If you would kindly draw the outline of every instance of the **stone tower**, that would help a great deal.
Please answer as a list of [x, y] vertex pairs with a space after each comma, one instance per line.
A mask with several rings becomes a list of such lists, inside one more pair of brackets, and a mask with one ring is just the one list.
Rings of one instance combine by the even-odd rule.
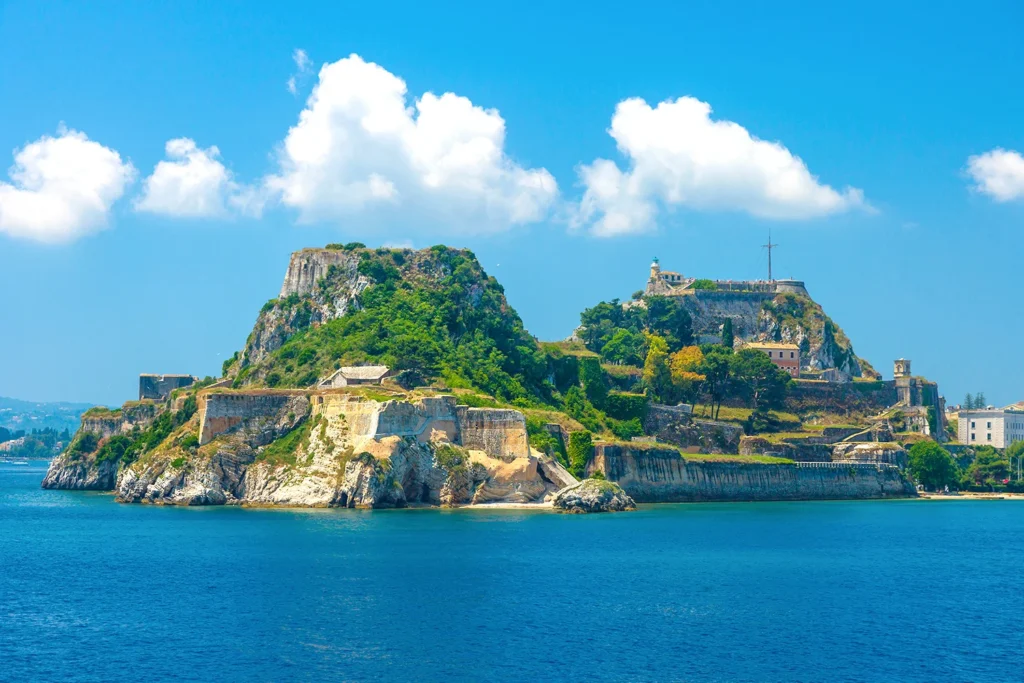
[[894, 361], [894, 378], [903, 378], [911, 376], [911, 361], [902, 358]]
[[652, 262], [650, 268], [650, 273], [649, 282], [657, 282], [660, 277], [660, 267], [659, 260], [656, 256]]

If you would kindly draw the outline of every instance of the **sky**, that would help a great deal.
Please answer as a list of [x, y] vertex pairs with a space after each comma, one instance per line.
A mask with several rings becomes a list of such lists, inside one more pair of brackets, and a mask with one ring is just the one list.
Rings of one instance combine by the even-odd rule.
[[492, 3], [28, 2], [4, 0], [0, 13], [0, 395], [39, 401], [62, 400], [117, 404], [136, 397], [139, 372], [218, 374], [222, 361], [243, 345], [261, 305], [279, 291], [290, 251], [339, 241], [421, 248], [440, 243], [472, 248], [538, 339], [561, 339], [572, 333], [584, 308], [643, 288], [651, 259], [689, 276], [731, 280], [766, 277], [765, 241], [771, 230], [775, 277], [797, 277], [853, 341], [856, 352], [890, 378], [893, 358], [905, 357], [953, 403], [979, 390], [995, 405], [1024, 399], [1020, 263], [1024, 248], [1024, 8], [1018, 3], [610, 3]]

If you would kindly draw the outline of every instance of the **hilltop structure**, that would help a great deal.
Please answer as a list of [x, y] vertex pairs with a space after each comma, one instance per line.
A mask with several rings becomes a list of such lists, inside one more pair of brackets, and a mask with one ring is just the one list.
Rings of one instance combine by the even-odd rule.
[[139, 377], [139, 400], [148, 400], [164, 401], [176, 389], [189, 387], [199, 380], [196, 376], [183, 374], [168, 374], [164, 375], [143, 373]]
[[809, 375], [829, 381], [848, 381], [851, 377], [880, 377], [869, 365], [856, 356], [849, 340], [811, 297], [803, 281], [794, 279], [774, 280], [713, 280], [690, 277], [674, 271], [662, 270], [656, 257], [651, 264], [647, 283], [640, 297], [623, 305], [628, 306], [646, 306], [645, 299], [658, 296], [677, 297], [683, 303], [691, 317], [694, 339], [703, 344], [720, 342], [723, 324], [730, 319], [736, 341], [745, 344], [785, 344], [788, 356], [788, 345], [796, 345], [799, 362], [795, 372], [789, 367], [784, 368], [793, 376]]
[[769, 294], [790, 293], [809, 296], [803, 281], [790, 279], [776, 280], [746, 280], [742, 281], [724, 280], [700, 280], [672, 271], [662, 271], [658, 257], [654, 258], [650, 268], [650, 275], [645, 291], [645, 296], [688, 296], [704, 290]]

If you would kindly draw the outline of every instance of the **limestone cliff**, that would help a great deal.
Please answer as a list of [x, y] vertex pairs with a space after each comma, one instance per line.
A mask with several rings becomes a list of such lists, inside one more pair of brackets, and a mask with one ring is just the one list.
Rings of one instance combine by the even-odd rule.
[[796, 463], [791, 465], [730, 462], [689, 462], [675, 450], [662, 448], [635, 448], [599, 444], [586, 469], [588, 476], [599, 471], [606, 479], [618, 483], [637, 502], [751, 501], [911, 497], [917, 495], [913, 485], [895, 466], [851, 463]]
[[184, 505], [226, 505], [400, 507], [412, 504], [457, 506], [473, 503], [545, 503], [560, 489], [577, 481], [558, 463], [529, 448], [524, 415], [515, 411], [462, 407], [450, 396], [381, 401], [342, 391], [327, 392], [218, 390], [199, 393], [197, 410], [186, 418], [155, 447], [126, 462], [92, 459], [55, 461], [44, 485], [53, 488], [84, 488], [76, 482], [88, 482], [91, 488], [115, 490], [120, 501]]
[[856, 356], [850, 341], [843, 332], [824, 312], [821, 306], [804, 293], [786, 292], [696, 290], [680, 298], [691, 317], [695, 338], [702, 341], [717, 341], [720, 337], [721, 326], [726, 319], [731, 320], [736, 339], [793, 343], [801, 347], [805, 365], [811, 370], [838, 369], [852, 377], [873, 376], [877, 373]]

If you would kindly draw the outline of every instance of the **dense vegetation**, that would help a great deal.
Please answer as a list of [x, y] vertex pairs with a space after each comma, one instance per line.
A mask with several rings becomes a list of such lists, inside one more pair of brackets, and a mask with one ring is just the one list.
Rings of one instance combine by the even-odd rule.
[[[551, 402], [553, 386], [548, 382], [549, 360], [526, 331], [519, 317], [505, 299], [503, 289], [494, 278], [486, 276], [472, 252], [440, 246], [419, 252], [386, 249], [370, 250], [352, 246], [359, 253], [359, 273], [373, 281], [346, 315], [315, 326], [310, 324], [310, 315], [298, 315], [298, 332], [257, 368], [266, 386], [309, 386], [341, 365], [383, 363], [416, 383], [437, 378], [454, 388], [475, 388], [507, 401]], [[309, 302], [296, 296], [267, 305], [284, 309], [309, 309]], [[332, 287], [343, 286], [333, 272], [320, 282], [321, 296], [330, 299]], [[255, 369], [250, 366], [241, 370], [240, 383]]]

